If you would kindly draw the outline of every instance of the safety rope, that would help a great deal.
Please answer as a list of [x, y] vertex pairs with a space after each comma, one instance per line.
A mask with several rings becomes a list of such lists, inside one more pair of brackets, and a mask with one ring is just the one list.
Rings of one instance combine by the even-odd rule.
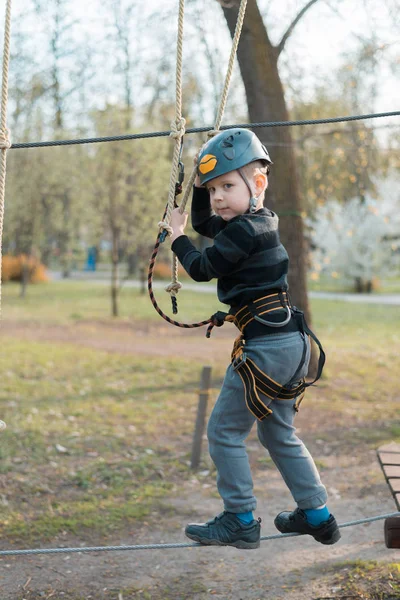
[[[173, 234], [170, 225], [171, 215], [175, 205], [176, 191], [176, 184], [178, 177], [178, 173], [186, 121], [182, 116], [182, 76], [183, 54], [183, 36], [184, 8], [185, 0], [180, 0], [179, 5], [178, 30], [177, 39], [176, 82], [175, 119], [171, 124], [171, 136], [175, 140], [169, 188], [168, 200], [163, 220], [157, 224], [162, 235], [165, 230], [169, 235]], [[178, 267], [175, 255], [173, 255], [172, 264], [172, 280], [165, 290], [170, 293], [173, 306], [173, 310], [176, 310], [176, 295], [181, 287], [181, 285], [178, 280]]]
[[[303, 126], [356, 121], [400, 116], [400, 111], [392, 111], [390, 112], [385, 112], [327, 118], [304, 120], [278, 121], [257, 122], [253, 123], [233, 124], [221, 126], [219, 130], [226, 130], [234, 127], [245, 128], [264, 128], [294, 126]], [[112, 142], [160, 137], [168, 137], [172, 134], [170, 130], [166, 131], [145, 132], [134, 134], [127, 134], [112, 136], [59, 140], [36, 142], [25, 142], [12, 144], [10, 149], [23, 149], [39, 147], [44, 147], [98, 143]], [[185, 134], [192, 134], [208, 132], [213, 130], [212, 126], [202, 126], [204, 127], [190, 128], [186, 129]]]
[[[171, 125], [171, 135], [175, 140], [174, 151], [171, 172], [168, 202], [163, 220], [158, 223], [161, 234], [161, 240], [165, 239], [164, 231], [171, 235], [170, 219], [172, 211], [176, 205], [177, 190], [176, 185], [182, 149], [183, 138], [185, 131], [185, 121], [182, 117], [181, 111], [182, 107], [182, 80], [183, 44], [184, 0], [180, 0], [179, 9], [177, 44], [175, 120]], [[226, 74], [222, 93], [214, 128], [208, 132], [208, 137], [212, 137], [218, 133], [220, 128], [227, 101], [234, 64], [246, 10], [247, 0], [241, 0]], [[182, 286], [178, 279], [178, 259], [173, 252], [171, 268], [171, 283], [165, 288], [171, 297], [173, 314], [178, 313], [176, 295]], [[180, 214], [184, 212], [188, 200], [196, 177], [196, 169], [194, 167], [186, 185], [179, 209]], [[152, 292], [151, 296], [153, 304], [156, 301]]]
[[[240, 3], [232, 44], [224, 85], [214, 127], [212, 130], [208, 130], [207, 134], [210, 139], [212, 137], [220, 131], [222, 120], [226, 105], [228, 96], [235, 59], [242, 29], [244, 20], [247, 3], [247, 0], [241, 0], [241, 5]], [[193, 169], [187, 185], [186, 186], [180, 207], [181, 214], [185, 209], [190, 193], [191, 193], [197, 170], [195, 165]]]
[[0, 119], [0, 210], [0, 316], [1, 314], [1, 283], [2, 261], [2, 239], [4, 215], [5, 193], [6, 167], [6, 158], [7, 150], [11, 145], [9, 137], [9, 133], [6, 126], [7, 114], [8, 90], [8, 79], [10, 52], [11, 11], [11, 0], [7, 0], [5, 20], [3, 61], [2, 74], [1, 104]]
[[[5, 196], [6, 166], [6, 154], [11, 145], [9, 137], [9, 133], [6, 126], [7, 114], [8, 90], [8, 80], [10, 53], [11, 21], [11, 0], [7, 0], [6, 7], [4, 35], [4, 44], [2, 74], [1, 105], [0, 118], [0, 319], [1, 317], [1, 292], [2, 270], [2, 240], [4, 216]], [[7, 426], [4, 422], [0, 420], [0, 430], [2, 430]]]
[[[44, 548], [20, 550], [10, 550], [0, 551], [0, 556], [32, 555], [45, 554], [60, 554], [81, 553], [107, 551], [125, 551], [157, 549], [157, 550], [186, 548], [191, 547], [206, 547], [206, 545], [198, 543], [163, 543], [161, 544], [122, 545], [114, 546], [75, 547], [67, 548]], [[339, 529], [360, 524], [368, 523], [392, 517], [400, 517], [400, 512], [392, 513], [343, 523], [339, 525]], [[297, 537], [304, 534], [294, 533], [289, 533], [285, 534], [276, 534], [268, 536], [261, 536], [261, 541], [277, 540], [290, 537]]]

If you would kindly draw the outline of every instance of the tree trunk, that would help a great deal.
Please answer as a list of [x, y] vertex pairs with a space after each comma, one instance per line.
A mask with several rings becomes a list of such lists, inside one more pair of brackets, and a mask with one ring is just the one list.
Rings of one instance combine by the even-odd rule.
[[139, 268], [140, 291], [140, 292], [143, 296], [147, 291], [147, 274], [144, 263], [141, 263], [140, 267]]
[[[259, 128], [256, 132], [266, 147], [271, 143], [273, 165], [271, 169], [269, 188], [266, 197], [266, 204], [280, 215], [280, 236], [290, 256], [289, 285], [293, 302], [306, 313], [307, 322], [311, 321], [308, 302], [306, 272], [306, 249], [303, 222], [301, 217], [302, 203], [293, 144], [289, 127]], [[277, 121], [285, 121], [289, 120], [282, 82], [278, 70], [278, 51], [271, 43], [256, 2], [256, 0], [249, 0], [237, 54], [247, 99], [250, 122]], [[234, 6], [222, 8], [232, 36], [234, 32], [238, 13], [238, 2], [233, 2]]]
[[27, 287], [29, 282], [30, 277], [29, 256], [29, 254], [24, 260], [23, 258], [21, 277], [20, 299], [21, 298], [25, 298], [26, 296]]
[[115, 229], [112, 229], [112, 254], [111, 258], [112, 260], [111, 283], [111, 291], [112, 313], [113, 318], [119, 315], [118, 303], [119, 281], [119, 231]]
[[69, 278], [71, 274], [71, 236], [70, 229], [71, 231], [70, 216], [71, 212], [70, 207], [71, 202], [69, 192], [67, 189], [63, 194], [62, 199], [62, 229], [59, 240], [60, 246], [60, 254], [62, 269], [62, 278]]

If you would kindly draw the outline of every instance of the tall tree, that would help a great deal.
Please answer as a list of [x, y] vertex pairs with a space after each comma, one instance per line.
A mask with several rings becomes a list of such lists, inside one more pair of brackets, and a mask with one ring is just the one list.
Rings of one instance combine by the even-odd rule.
[[[85, 47], [84, 52], [80, 51], [79, 46], [75, 38], [78, 22], [70, 13], [67, 0], [52, 0], [45, 2], [41, 0], [36, 0], [36, 13], [48, 23], [47, 35], [49, 64], [47, 72], [47, 90], [52, 106], [52, 128], [56, 139], [62, 138], [67, 128], [66, 120], [66, 108], [74, 96], [81, 94], [87, 83], [94, 75], [90, 60], [90, 46]], [[71, 227], [71, 221], [73, 212], [71, 191], [64, 180], [65, 186], [61, 192], [54, 196], [54, 200], [60, 204], [60, 216], [62, 225], [59, 237], [60, 255], [63, 277], [68, 277], [70, 273], [70, 261], [73, 239]]]

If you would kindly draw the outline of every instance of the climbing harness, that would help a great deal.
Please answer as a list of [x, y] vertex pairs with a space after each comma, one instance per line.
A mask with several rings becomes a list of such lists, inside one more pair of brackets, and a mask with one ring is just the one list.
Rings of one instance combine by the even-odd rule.
[[[222, 326], [226, 321], [234, 323], [241, 333], [235, 340], [231, 356], [231, 365], [240, 377], [244, 386], [246, 403], [248, 408], [257, 419], [261, 421], [271, 414], [272, 410], [261, 400], [260, 394], [265, 396], [271, 400], [280, 399], [297, 399], [294, 407], [297, 412], [307, 387], [311, 386], [320, 378], [325, 362], [325, 353], [319, 340], [306, 323], [304, 313], [291, 304], [289, 294], [285, 291], [278, 291], [267, 295], [255, 300], [241, 308], [232, 314], [219, 311], [212, 317], [213, 322], [211, 326]], [[279, 383], [260, 370], [254, 362], [246, 355], [246, 339], [261, 335], [275, 334], [279, 332], [284, 333], [299, 331], [303, 337], [304, 341], [303, 353], [297, 369], [289, 382]], [[299, 382], [299, 375], [302, 371], [306, 356], [306, 336], [311, 337], [317, 345], [320, 351], [316, 376], [312, 381], [306, 383], [304, 377]], [[284, 318], [279, 317], [284, 310]]]

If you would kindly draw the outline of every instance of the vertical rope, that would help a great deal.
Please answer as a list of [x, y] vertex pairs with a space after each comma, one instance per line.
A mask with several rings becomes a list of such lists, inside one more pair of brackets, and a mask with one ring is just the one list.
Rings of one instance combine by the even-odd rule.
[[[241, 0], [238, 12], [238, 16], [234, 33], [230, 55], [224, 85], [218, 110], [215, 122], [214, 130], [208, 132], [208, 137], [210, 138], [216, 135], [219, 131], [222, 121], [227, 101], [231, 80], [235, 59], [245, 16], [247, 0]], [[186, 186], [180, 208], [181, 214], [185, 209], [186, 205], [189, 198], [194, 181], [196, 177], [196, 168], [195, 166]]]
[[[170, 219], [175, 200], [175, 189], [178, 173], [182, 139], [185, 132], [185, 121], [182, 117], [182, 78], [183, 44], [184, 0], [180, 0], [179, 9], [177, 45], [176, 84], [175, 120], [171, 124], [171, 135], [175, 140], [173, 159], [171, 171], [168, 201], [164, 220], [159, 223], [160, 230], [165, 230], [171, 235]], [[208, 138], [216, 135], [219, 131], [226, 106], [235, 59], [245, 15], [247, 0], [241, 0], [226, 74], [224, 85], [213, 131], [208, 132]], [[172, 261], [172, 270], [171, 283], [164, 289], [171, 294], [173, 305], [173, 313], [177, 312], [175, 296], [182, 287], [178, 280], [178, 259], [173, 252]], [[182, 215], [184, 211], [196, 177], [196, 167], [194, 167], [187, 183], [179, 209]]]
[[[0, 318], [1, 316], [1, 287], [2, 265], [2, 238], [4, 215], [5, 187], [6, 171], [6, 157], [7, 149], [11, 146], [6, 125], [7, 112], [8, 90], [8, 79], [10, 52], [11, 13], [11, 0], [7, 0], [5, 21], [4, 38], [4, 50], [3, 57], [2, 80], [1, 103], [0, 120], [0, 209]], [[0, 420], [0, 430], [5, 428], [6, 424]]]
[[[241, 0], [238, 13], [234, 36], [233, 38], [231, 52], [228, 65], [225, 82], [215, 124], [214, 130], [219, 132], [228, 96], [231, 78], [233, 70], [235, 58], [240, 38], [244, 20], [247, 3], [247, 0]], [[209, 132], [207, 136], [212, 137], [213, 132]]]
[[182, 75], [183, 53], [183, 36], [184, 14], [184, 0], [180, 0], [179, 7], [177, 46], [176, 81], [175, 119], [171, 124], [171, 136], [175, 141], [170, 181], [167, 210], [165, 221], [169, 224], [171, 213], [174, 207], [175, 195], [175, 187], [177, 179], [180, 157], [181, 144], [182, 138], [185, 132], [185, 119], [182, 118]]
[[[170, 235], [172, 231], [170, 225], [171, 214], [175, 204], [175, 192], [180, 160], [182, 139], [185, 132], [185, 126], [186, 122], [182, 115], [182, 75], [183, 53], [184, 10], [184, 0], [180, 0], [179, 5], [177, 44], [176, 80], [175, 119], [171, 124], [171, 132], [170, 136], [174, 138], [175, 142], [173, 156], [170, 179], [169, 193], [165, 216], [163, 221], [159, 223], [160, 230], [166, 230]], [[172, 264], [172, 280], [165, 290], [170, 293], [172, 301], [182, 285], [178, 282], [178, 264], [176, 256], [173, 253]], [[177, 306], [173, 302], [173, 307]], [[175, 308], [173, 312], [177, 312]]]
[[1, 314], [1, 286], [2, 264], [2, 239], [4, 216], [5, 188], [6, 170], [6, 157], [7, 149], [11, 146], [6, 125], [7, 112], [8, 90], [8, 79], [10, 52], [11, 11], [11, 0], [7, 0], [6, 9], [4, 37], [4, 48], [2, 74], [1, 106], [0, 119], [0, 209], [0, 316]]

